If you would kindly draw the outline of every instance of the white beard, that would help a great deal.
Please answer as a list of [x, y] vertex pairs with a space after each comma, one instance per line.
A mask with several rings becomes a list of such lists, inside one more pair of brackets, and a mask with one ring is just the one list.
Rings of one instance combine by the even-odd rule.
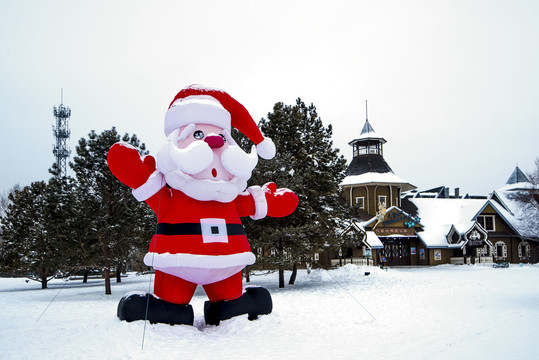
[[236, 176], [229, 181], [217, 180], [219, 181], [207, 180], [202, 180], [196, 179], [180, 170], [176, 170], [165, 174], [165, 181], [173, 188], [181, 191], [191, 198], [201, 201], [216, 201], [226, 203], [233, 201], [240, 193], [244, 192], [247, 186], [247, 181]]

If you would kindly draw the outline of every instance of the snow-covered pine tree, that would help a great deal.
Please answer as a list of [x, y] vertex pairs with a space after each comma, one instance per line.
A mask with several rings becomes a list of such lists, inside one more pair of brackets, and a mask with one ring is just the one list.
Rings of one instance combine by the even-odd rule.
[[3, 271], [8, 271], [16, 274], [28, 276], [32, 279], [41, 282], [43, 290], [47, 288], [48, 280], [54, 276], [55, 272], [65, 264], [62, 246], [64, 238], [57, 233], [58, 229], [54, 221], [55, 211], [58, 207], [52, 195], [55, 186], [52, 179], [48, 184], [43, 181], [34, 182], [20, 189], [16, 189], [9, 194], [9, 204], [2, 220], [2, 228], [3, 238], [1, 254]]
[[[111, 294], [110, 273], [114, 267], [117, 271], [117, 277], [128, 260], [131, 253], [138, 248], [146, 246], [154, 228], [154, 224], [149, 216], [140, 216], [150, 211], [146, 205], [138, 202], [133, 197], [129, 188], [118, 181], [109, 170], [106, 161], [107, 153], [111, 146], [120, 140], [120, 136], [114, 127], [110, 130], [106, 130], [99, 134], [94, 131], [90, 132], [87, 139], [81, 138], [77, 147], [74, 162], [70, 164], [75, 173], [78, 182], [77, 195], [77, 222], [82, 225], [84, 232], [79, 235], [84, 238], [83, 242], [94, 266], [103, 269], [105, 278], [105, 294]], [[134, 135], [130, 136], [126, 133], [121, 140], [136, 147], [141, 155], [147, 155], [145, 145]]]
[[[315, 263], [315, 254], [341, 241], [338, 234], [342, 219], [347, 218], [346, 207], [339, 202], [339, 185], [343, 178], [346, 167], [346, 161], [333, 146], [331, 125], [324, 127], [314, 105], [307, 106], [299, 97], [294, 106], [286, 105], [280, 102], [275, 104], [272, 112], [268, 114], [268, 119], [261, 119], [259, 126], [264, 134], [275, 142], [277, 153], [274, 159], [268, 161], [260, 160], [253, 173], [250, 184], [262, 184], [268, 181], [274, 181], [278, 187], [286, 187], [294, 191], [299, 196], [299, 204], [295, 212], [284, 218], [267, 218], [257, 221], [245, 221], [246, 228], [253, 250], [262, 249], [262, 255], [257, 258], [257, 266], [277, 267], [280, 273], [279, 286], [284, 288], [284, 269], [295, 269], [298, 262]], [[294, 271], [290, 283], [294, 282]]]
[[54, 237], [54, 243], [57, 248], [57, 252], [59, 255], [59, 270], [66, 273], [72, 273], [79, 270], [82, 264], [83, 257], [77, 236], [77, 225], [75, 222], [75, 194], [76, 182], [74, 178], [67, 176], [59, 176], [59, 171], [55, 163], [49, 171], [53, 176], [48, 180], [46, 191], [46, 201], [43, 210], [43, 214], [45, 226], [50, 237]]

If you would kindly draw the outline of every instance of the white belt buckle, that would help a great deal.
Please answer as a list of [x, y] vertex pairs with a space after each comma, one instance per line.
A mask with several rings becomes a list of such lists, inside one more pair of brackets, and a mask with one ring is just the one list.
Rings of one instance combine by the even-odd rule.
[[205, 243], [228, 243], [228, 237], [226, 223], [225, 219], [213, 218], [200, 219], [201, 229], [204, 244]]

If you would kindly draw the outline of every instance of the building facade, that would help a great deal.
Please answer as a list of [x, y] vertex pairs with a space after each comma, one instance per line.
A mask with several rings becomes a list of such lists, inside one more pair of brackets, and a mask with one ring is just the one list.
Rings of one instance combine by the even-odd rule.
[[357, 218], [350, 220], [350, 225], [342, 234], [353, 231], [359, 234], [360, 243], [337, 252], [329, 252], [325, 257], [326, 265], [342, 265], [348, 263], [383, 265], [389, 266], [490, 263], [539, 263], [539, 231], [537, 225], [539, 211], [536, 206], [524, 206], [520, 199], [523, 193], [536, 202], [539, 198], [539, 189], [531, 183], [517, 166], [504, 187], [493, 192], [487, 196], [477, 196], [461, 193], [458, 188], [453, 190], [443, 187], [420, 191], [413, 185], [395, 175], [383, 157], [383, 146], [387, 141], [375, 132], [367, 119], [360, 135], [349, 143], [353, 150], [353, 158], [346, 172], [346, 176], [341, 185], [343, 199], [357, 210]]

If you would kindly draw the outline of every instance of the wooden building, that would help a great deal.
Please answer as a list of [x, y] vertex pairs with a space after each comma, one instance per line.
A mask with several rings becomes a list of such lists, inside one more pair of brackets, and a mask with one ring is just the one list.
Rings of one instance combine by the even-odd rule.
[[368, 215], [375, 216], [378, 211], [379, 204], [383, 204], [387, 207], [396, 206], [400, 206], [402, 193], [416, 188], [413, 185], [395, 175], [390, 167], [384, 159], [383, 154], [383, 146], [387, 141], [375, 132], [367, 119], [362, 130], [360, 136], [349, 143], [353, 149], [353, 158], [345, 173], [345, 177], [341, 185], [343, 189], [343, 196], [349, 205], [356, 206], [360, 210]]
[[517, 166], [504, 187], [486, 196], [480, 195], [461, 194], [458, 188], [452, 191], [444, 186], [420, 192], [411, 184], [395, 175], [383, 157], [383, 146], [387, 141], [375, 132], [367, 119], [360, 135], [349, 143], [353, 149], [353, 158], [346, 172], [346, 176], [342, 183], [342, 196], [347, 203], [357, 209], [357, 219], [352, 219], [349, 226], [343, 233], [353, 231], [360, 234], [361, 242], [352, 248], [326, 254], [327, 265], [342, 265], [346, 263], [384, 265], [388, 266], [487, 263], [500, 262], [521, 263], [539, 263], [539, 211], [536, 206], [524, 206], [517, 198], [525, 193], [533, 201], [539, 202], [539, 188], [531, 183]]
[[409, 265], [416, 262], [412, 255], [417, 247], [417, 236], [414, 229], [420, 226], [417, 220], [400, 208], [402, 193], [415, 189], [415, 186], [397, 176], [385, 160], [383, 156], [383, 147], [386, 141], [383, 137], [376, 133], [367, 119], [358, 138], [354, 139], [349, 143], [353, 151], [353, 158], [346, 171], [346, 175], [341, 184], [343, 197], [348, 205], [357, 207], [358, 219], [352, 220], [351, 226], [344, 231], [364, 231], [363, 241], [352, 249], [346, 249], [340, 253], [331, 255], [331, 264], [354, 263], [363, 264], [369, 261], [376, 265], [383, 261], [386, 265]]

